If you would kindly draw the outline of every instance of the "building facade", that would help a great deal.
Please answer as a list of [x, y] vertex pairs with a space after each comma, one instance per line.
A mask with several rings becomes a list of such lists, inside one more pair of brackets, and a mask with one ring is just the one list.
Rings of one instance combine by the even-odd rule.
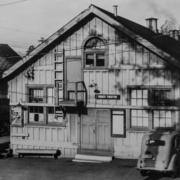
[[[74, 157], [78, 152], [78, 150], [103, 151], [111, 152], [115, 158], [137, 158], [140, 152], [140, 146], [143, 134], [157, 128], [166, 128], [179, 129], [179, 102], [180, 95], [179, 82], [179, 71], [180, 63], [177, 49], [179, 44], [173, 38], [167, 37], [166, 39], [158, 37], [158, 33], [148, 28], [144, 27], [106, 11], [93, 5], [91, 5], [88, 9], [84, 11], [50, 37], [33, 51], [26, 58], [23, 64], [16, 64], [16, 69], [3, 78], [8, 81], [9, 86], [8, 91], [10, 98], [10, 105], [12, 125], [11, 128], [11, 147], [14, 151], [19, 148], [34, 149], [60, 149], [63, 157]], [[163, 44], [168, 42], [171, 47], [167, 49]], [[154, 21], [154, 19], [149, 19], [149, 21]]]

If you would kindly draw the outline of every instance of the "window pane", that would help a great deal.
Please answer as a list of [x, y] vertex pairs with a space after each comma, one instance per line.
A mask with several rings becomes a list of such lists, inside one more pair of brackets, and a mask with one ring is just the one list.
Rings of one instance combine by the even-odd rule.
[[35, 103], [39, 103], [43, 102], [43, 89], [41, 88], [30, 88], [29, 91], [29, 102]]
[[147, 99], [148, 97], [148, 90], [143, 90], [143, 98]]
[[97, 54], [96, 57], [96, 66], [100, 67], [101, 66], [105, 66], [105, 59], [104, 54]]
[[137, 99], [137, 106], [142, 106], [142, 99]]
[[143, 126], [148, 127], [148, 118], [143, 118]]
[[165, 124], [165, 120], [166, 119], [162, 118], [160, 120], [160, 127], [166, 127]]
[[159, 127], [159, 118], [154, 118], [154, 127]]
[[142, 118], [138, 118], [138, 124], [137, 122], [138, 126], [143, 126], [142, 123]]
[[137, 126], [137, 119], [136, 118], [132, 118], [131, 125], [133, 126]]
[[137, 90], [137, 98], [142, 98], [142, 90]]
[[136, 98], [136, 90], [131, 90], [131, 98]]
[[94, 65], [94, 54], [86, 54], [86, 67], [93, 67]]
[[147, 99], [143, 99], [143, 106], [148, 106], [148, 100]]
[[47, 103], [53, 104], [54, 100], [54, 89], [52, 88], [47, 88]]
[[166, 119], [166, 127], [171, 127], [172, 126], [171, 123], [171, 119], [167, 118], [169, 119]]

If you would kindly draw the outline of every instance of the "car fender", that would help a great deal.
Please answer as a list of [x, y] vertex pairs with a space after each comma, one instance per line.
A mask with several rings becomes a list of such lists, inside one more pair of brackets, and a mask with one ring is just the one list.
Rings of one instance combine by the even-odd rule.
[[178, 159], [178, 155], [176, 154], [174, 154], [171, 159], [167, 170], [169, 171], [173, 171], [175, 166], [176, 166], [177, 161]]

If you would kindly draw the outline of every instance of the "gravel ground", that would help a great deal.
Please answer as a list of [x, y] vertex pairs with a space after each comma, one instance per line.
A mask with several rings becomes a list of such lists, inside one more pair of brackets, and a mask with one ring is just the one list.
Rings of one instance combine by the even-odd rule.
[[[151, 173], [147, 176], [141, 177], [139, 172], [136, 169], [136, 164], [137, 160], [130, 160], [116, 159], [109, 163], [100, 163], [102, 164], [72, 162], [72, 159], [66, 158], [60, 158], [56, 160], [48, 158], [32, 158], [26, 157], [18, 159], [14, 157], [6, 159], [0, 159], [0, 180], [166, 180], [173, 179], [169, 175], [165, 175], [161, 173], [156, 173], [158, 172]], [[180, 179], [180, 172], [178, 176], [176, 179]]]

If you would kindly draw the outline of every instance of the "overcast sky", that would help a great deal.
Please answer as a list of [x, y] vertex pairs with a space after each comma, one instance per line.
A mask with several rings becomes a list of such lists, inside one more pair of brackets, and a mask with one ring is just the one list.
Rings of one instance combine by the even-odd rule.
[[150, 17], [154, 17], [158, 18], [158, 28], [168, 19], [174, 21], [178, 30], [180, 22], [180, 0], [0, 0], [0, 44], [8, 44], [17, 52], [25, 53], [30, 45], [38, 46], [38, 40], [42, 37], [46, 38], [51, 35], [63, 26], [80, 13], [86, 9], [92, 4], [100, 7], [108, 11], [113, 12], [113, 5], [118, 5], [118, 15], [133, 21], [142, 25], [146, 26], [145, 19]]

